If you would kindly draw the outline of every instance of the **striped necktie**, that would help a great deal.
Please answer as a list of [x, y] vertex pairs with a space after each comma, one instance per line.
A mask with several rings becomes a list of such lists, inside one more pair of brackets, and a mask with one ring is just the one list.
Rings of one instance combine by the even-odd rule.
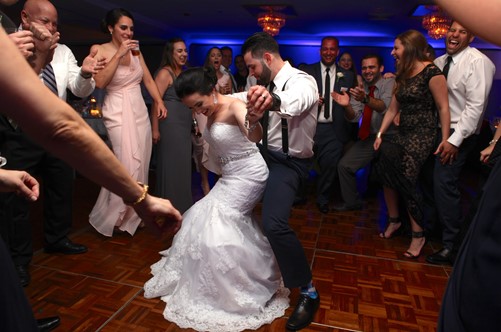
[[57, 95], [58, 95], [58, 92], [57, 85], [53, 69], [51, 64], [48, 64], [44, 69], [42, 72], [42, 76], [44, 83], [51, 91]]

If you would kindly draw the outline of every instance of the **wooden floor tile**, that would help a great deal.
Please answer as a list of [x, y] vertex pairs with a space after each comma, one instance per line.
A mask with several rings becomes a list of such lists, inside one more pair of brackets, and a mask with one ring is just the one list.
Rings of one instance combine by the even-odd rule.
[[[381, 206], [381, 193], [376, 193], [369, 197], [362, 211], [322, 214], [317, 210], [314, 197], [310, 196], [307, 203], [293, 208], [290, 221], [305, 249], [306, 256], [311, 263], [314, 282], [321, 295], [320, 307], [312, 324], [302, 331], [319, 332], [375, 331], [435, 331], [441, 300], [451, 268], [426, 264], [425, 256], [438, 248], [440, 243], [428, 242], [418, 260], [408, 260], [401, 255], [408, 247], [410, 239], [407, 235], [383, 240], [378, 234], [384, 227], [386, 213]], [[55, 331], [192, 331], [181, 329], [163, 318], [164, 302], [159, 299], [144, 299], [142, 286], [150, 277], [150, 266], [160, 258], [158, 252], [169, 247], [172, 236], [159, 237], [147, 229], [141, 229], [133, 237], [125, 233], [117, 233], [111, 238], [100, 235], [88, 223], [87, 218], [99, 191], [98, 187], [79, 177], [75, 197], [76, 214], [74, 230], [70, 238], [89, 247], [89, 252], [79, 255], [49, 255], [38, 249], [31, 264], [32, 282], [26, 289], [36, 317], [60, 315], [62, 325]], [[284, 331], [286, 322], [293, 309], [287, 309], [283, 317], [257, 330], [262, 332]], [[297, 290], [291, 290], [291, 304], [296, 303], [299, 294]], [[41, 222], [41, 216], [35, 211], [33, 218]], [[41, 250], [43, 244], [39, 239], [35, 246]], [[261, 205], [254, 211], [258, 217]], [[34, 234], [40, 239], [42, 234]]]

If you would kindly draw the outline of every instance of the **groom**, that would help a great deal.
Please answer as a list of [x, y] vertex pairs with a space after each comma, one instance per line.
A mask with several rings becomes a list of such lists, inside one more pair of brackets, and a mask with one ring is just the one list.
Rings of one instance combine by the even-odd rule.
[[268, 34], [261, 32], [250, 36], [242, 46], [242, 53], [250, 75], [255, 77], [259, 85], [251, 87], [247, 93], [242, 93], [239, 97], [245, 97], [250, 112], [257, 113], [263, 122], [263, 137], [261, 149], [269, 168], [269, 176], [264, 194], [262, 218], [263, 230], [269, 241], [276, 257], [286, 287], [290, 288], [299, 287], [301, 295], [297, 305], [287, 322], [286, 327], [291, 330], [299, 330], [309, 325], [313, 319], [320, 302], [319, 296], [312, 283], [312, 273], [301, 244], [288, 222], [296, 192], [301, 182], [307, 179], [313, 156], [313, 140], [317, 123], [318, 91], [314, 78], [295, 68], [281, 58], [277, 42]]

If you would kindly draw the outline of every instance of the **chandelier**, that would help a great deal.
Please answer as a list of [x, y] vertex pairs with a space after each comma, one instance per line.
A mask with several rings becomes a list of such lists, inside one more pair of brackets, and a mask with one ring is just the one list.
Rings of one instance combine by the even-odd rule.
[[451, 21], [449, 17], [444, 13], [442, 9], [437, 6], [428, 6], [426, 7], [432, 11], [424, 16], [422, 22], [423, 27], [427, 30], [429, 36], [434, 39], [439, 39], [445, 37], [446, 34], [450, 26]]
[[284, 14], [277, 11], [283, 8], [280, 6], [263, 6], [262, 8], [266, 10], [266, 12], [259, 13], [257, 17], [257, 21], [259, 26], [263, 28], [263, 31], [273, 36], [277, 36], [281, 28], [285, 25], [286, 19]]

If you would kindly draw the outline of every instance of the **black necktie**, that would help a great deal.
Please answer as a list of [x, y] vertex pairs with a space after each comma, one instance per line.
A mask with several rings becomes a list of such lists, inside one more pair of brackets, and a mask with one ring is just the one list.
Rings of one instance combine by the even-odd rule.
[[324, 87], [324, 116], [327, 120], [330, 116], [330, 101], [331, 97], [330, 94], [330, 76], [329, 71], [330, 73], [330, 67], [327, 67], [326, 70], [325, 80]]
[[[263, 129], [263, 131], [262, 144], [265, 149], [265, 151], [267, 150], [268, 132], [269, 112], [267, 109], [264, 113], [261, 124]], [[275, 85], [273, 81], [270, 81], [268, 89], [271, 95], [275, 87]]]
[[452, 62], [452, 58], [453, 57], [449, 56], [448, 55], [446, 63], [442, 71], [445, 77], [447, 78], [451, 62]]
[[42, 77], [45, 84], [51, 91], [57, 95], [58, 95], [58, 92], [57, 85], [53, 69], [50, 63], [44, 69], [42, 72]]

